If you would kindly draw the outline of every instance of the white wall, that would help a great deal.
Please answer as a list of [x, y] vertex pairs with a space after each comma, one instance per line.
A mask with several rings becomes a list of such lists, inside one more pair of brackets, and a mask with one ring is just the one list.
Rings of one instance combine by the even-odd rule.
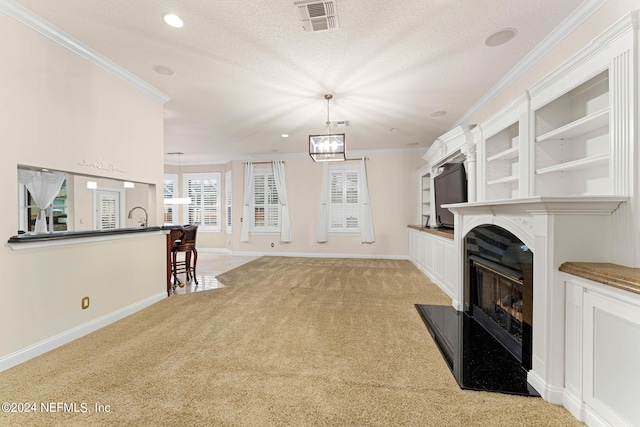
[[[0, 56], [5, 59], [0, 70], [0, 119], [3, 153], [0, 157], [0, 177], [5, 184], [4, 207], [0, 213], [0, 235], [7, 239], [18, 231], [17, 164], [147, 183], [151, 185], [152, 224], [162, 224], [162, 209], [156, 204], [162, 200], [163, 148], [163, 107], [161, 102], [0, 12]], [[99, 243], [80, 243], [68, 246], [14, 251], [5, 243], [0, 249], [0, 269], [3, 273], [3, 295], [0, 301], [0, 323], [6, 326], [0, 344], [0, 361], [17, 352], [121, 309], [165, 292], [164, 236], [159, 234]], [[84, 165], [100, 161], [116, 165], [118, 170], [106, 170]], [[90, 308], [81, 309], [81, 299], [90, 296]]]

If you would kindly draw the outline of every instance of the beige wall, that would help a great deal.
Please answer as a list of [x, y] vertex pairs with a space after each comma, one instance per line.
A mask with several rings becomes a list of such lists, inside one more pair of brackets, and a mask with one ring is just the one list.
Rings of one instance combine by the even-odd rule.
[[[0, 12], [0, 56], [5, 59], [0, 70], [0, 114], [3, 154], [0, 158], [0, 176], [7, 186], [4, 196], [4, 208], [0, 214], [0, 235], [7, 239], [18, 231], [17, 168], [18, 164], [153, 184], [154, 192], [147, 196], [153, 205], [152, 223], [162, 223], [162, 212], [156, 204], [161, 198], [163, 168], [163, 104]], [[165, 291], [164, 236], [157, 234], [113, 241], [14, 251], [5, 243], [0, 250], [0, 268], [3, 272], [5, 285], [0, 303], [0, 322], [7, 326], [0, 341], [0, 361], [4, 357]], [[111, 171], [83, 165], [105, 161], [116, 166], [121, 171]], [[91, 302], [89, 309], [81, 310], [81, 299], [89, 295]]]
[[[221, 232], [198, 234], [198, 247], [202, 249], [228, 249], [235, 253], [286, 254], [297, 255], [312, 254], [393, 257], [404, 257], [408, 255], [407, 224], [418, 223], [418, 185], [417, 170], [423, 162], [421, 151], [377, 154], [368, 155], [367, 170], [376, 241], [372, 244], [362, 244], [359, 235], [331, 235], [328, 243], [320, 244], [316, 242], [316, 232], [323, 165], [313, 162], [308, 156], [285, 159], [285, 170], [292, 231], [292, 243], [281, 243], [278, 234], [250, 235], [250, 242], [240, 243], [241, 219], [242, 215], [244, 175], [244, 161], [234, 161], [226, 165], [181, 166], [181, 173], [208, 172], [220, 172], [223, 184], [225, 171], [232, 170], [233, 190], [232, 234], [226, 234], [224, 225]], [[166, 173], [177, 173], [176, 166], [166, 166]], [[221, 195], [225, 194], [223, 185]]]

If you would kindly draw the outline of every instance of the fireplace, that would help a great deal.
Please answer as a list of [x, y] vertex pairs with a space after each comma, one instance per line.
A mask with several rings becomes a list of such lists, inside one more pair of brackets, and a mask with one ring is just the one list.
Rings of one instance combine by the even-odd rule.
[[506, 230], [494, 225], [484, 225], [475, 228], [468, 233], [465, 239], [466, 262], [465, 275], [465, 312], [492, 336], [521, 363], [523, 368], [531, 369], [533, 288], [533, 254], [518, 238]]

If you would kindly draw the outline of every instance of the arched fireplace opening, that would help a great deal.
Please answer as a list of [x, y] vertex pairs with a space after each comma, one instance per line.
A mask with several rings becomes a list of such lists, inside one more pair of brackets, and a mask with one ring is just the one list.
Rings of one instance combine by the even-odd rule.
[[475, 228], [466, 235], [464, 245], [466, 260], [464, 272], [465, 284], [464, 311], [491, 335], [521, 363], [523, 368], [527, 370], [531, 368], [533, 315], [533, 253], [519, 238], [507, 230], [495, 225], [483, 225]]

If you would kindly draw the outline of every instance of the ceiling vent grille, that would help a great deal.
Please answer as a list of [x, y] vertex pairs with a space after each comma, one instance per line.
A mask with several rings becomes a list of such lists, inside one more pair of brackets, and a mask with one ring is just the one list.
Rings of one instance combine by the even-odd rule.
[[320, 31], [333, 30], [338, 28], [338, 21], [336, 5], [335, 1], [322, 1], [313, 0], [309, 1], [302, 1], [293, 3], [297, 6], [300, 20], [304, 31], [313, 32]]
[[342, 120], [340, 121], [335, 121], [331, 122], [331, 126], [334, 127], [349, 127], [350, 125], [350, 121], [346, 120]]

